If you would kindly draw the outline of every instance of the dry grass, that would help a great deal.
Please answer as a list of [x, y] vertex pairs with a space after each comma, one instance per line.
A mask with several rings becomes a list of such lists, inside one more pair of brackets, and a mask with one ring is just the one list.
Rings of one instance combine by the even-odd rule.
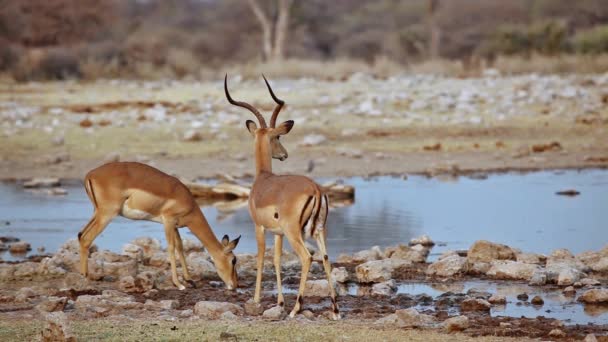
[[541, 74], [570, 73], [588, 74], [595, 73], [603, 73], [608, 72], [608, 54], [595, 55], [573, 55], [545, 56], [536, 54], [528, 58], [517, 56], [501, 56], [496, 59], [494, 67], [502, 72], [506, 74], [541, 73]]
[[[418, 341], [422, 342], [443, 341], [522, 341], [527, 340], [492, 336], [474, 338], [461, 334], [448, 334], [427, 330], [405, 330], [400, 328], [375, 326], [370, 322], [362, 323], [332, 322], [266, 322], [262, 321], [248, 322], [237, 321], [231, 322], [198, 320], [189, 322], [168, 322], [151, 319], [132, 321], [105, 319], [72, 322], [72, 331], [78, 340], [131, 341], [249, 341], [312, 341], [316, 340], [329, 341]], [[9, 323], [0, 321], [0, 340], [6, 341], [21, 340], [36, 340], [42, 325], [40, 321], [13, 321]]]

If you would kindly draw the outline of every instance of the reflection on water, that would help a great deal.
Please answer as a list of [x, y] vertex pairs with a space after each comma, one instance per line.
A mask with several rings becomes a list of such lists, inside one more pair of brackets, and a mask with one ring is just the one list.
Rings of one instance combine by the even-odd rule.
[[[352, 206], [331, 209], [328, 221], [328, 245], [332, 258], [341, 253], [352, 253], [375, 245], [386, 246], [407, 242], [416, 235], [427, 234], [441, 244], [433, 249], [432, 257], [447, 249], [467, 249], [475, 240], [484, 239], [507, 244], [527, 251], [547, 253], [556, 248], [567, 248], [576, 253], [586, 250], [597, 250], [607, 243], [605, 222], [608, 222], [608, 170], [588, 170], [492, 175], [483, 180], [461, 177], [455, 181], [445, 182], [439, 179], [414, 176], [407, 179], [382, 177], [372, 179], [352, 178], [344, 181], [356, 187], [356, 201]], [[68, 187], [68, 196], [52, 197], [27, 193], [15, 184], [0, 184], [0, 235], [13, 235], [31, 243], [34, 250], [42, 245], [51, 253], [69, 238], [75, 238], [92, 213], [92, 207], [82, 187]], [[245, 203], [225, 203], [216, 207], [204, 207], [203, 211], [217, 235], [243, 236], [237, 250], [241, 253], [255, 252], [256, 247], [253, 226]], [[95, 242], [102, 248], [118, 251], [122, 245], [139, 236], [153, 236], [164, 242], [163, 226], [157, 223], [116, 218]], [[576, 197], [556, 196], [555, 191], [574, 188], [582, 193]], [[193, 235], [184, 230], [181, 236], [194, 239]], [[270, 245], [273, 238], [269, 233], [266, 239]], [[7, 253], [2, 258], [11, 258]]]

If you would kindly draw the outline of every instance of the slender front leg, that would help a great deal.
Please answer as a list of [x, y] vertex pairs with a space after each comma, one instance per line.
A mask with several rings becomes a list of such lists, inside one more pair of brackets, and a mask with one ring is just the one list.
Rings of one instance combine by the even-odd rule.
[[187, 266], [183, 248], [183, 243], [178, 228], [176, 228], [175, 231], [175, 244], [182, 268], [183, 272], [183, 276], [186, 281], [193, 287], [196, 288], [196, 286], [189, 273], [188, 267]]
[[113, 217], [117, 215], [110, 213], [96, 211], [93, 217], [78, 235], [80, 250], [80, 262], [81, 274], [86, 277], [88, 276], [88, 264], [89, 248], [94, 240], [107, 226]]
[[167, 244], [167, 251], [171, 267], [172, 276], [172, 280], [175, 286], [180, 290], [184, 290], [185, 286], [180, 283], [178, 278], [176, 266], [175, 253], [175, 243], [176, 227], [175, 220], [168, 218], [163, 218]]
[[295, 252], [299, 257], [302, 267], [300, 283], [296, 303], [293, 309], [290, 313], [289, 316], [293, 318], [296, 314], [300, 312], [302, 305], [303, 299], [303, 295], [308, 274], [312, 261], [312, 257], [310, 253], [306, 247], [298, 230], [296, 233], [288, 235], [287, 237], [291, 245]]
[[332, 316], [333, 320], [338, 320], [341, 318], [338, 306], [336, 300], [336, 295], [332, 280], [331, 279], [331, 266], [328, 257], [326, 246], [326, 234], [325, 228], [321, 233], [316, 236], [317, 243], [323, 258], [323, 264], [327, 278], [328, 283], [329, 287], [332, 304]]
[[261, 225], [256, 225], [255, 229], [258, 253], [257, 254], [257, 266], [256, 283], [256, 287], [254, 297], [254, 302], [259, 304], [260, 300], [261, 287], [263, 268], [265, 250], [265, 246], [264, 229]]
[[282, 245], [283, 239], [282, 235], [275, 234], [274, 257], [274, 264], [277, 281], [277, 303], [280, 307], [284, 305], [284, 300], [282, 292], [281, 271], [281, 266], [280, 261], [282, 254]]

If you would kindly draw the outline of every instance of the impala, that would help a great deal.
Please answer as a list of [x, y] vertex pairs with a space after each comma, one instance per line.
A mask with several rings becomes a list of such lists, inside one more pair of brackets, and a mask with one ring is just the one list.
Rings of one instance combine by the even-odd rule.
[[278, 306], [284, 306], [281, 281], [280, 260], [282, 252], [283, 236], [285, 236], [299, 258], [302, 267], [300, 283], [296, 303], [289, 316], [294, 317], [301, 309], [304, 290], [308, 273], [313, 259], [304, 242], [307, 238], [314, 238], [323, 257], [323, 263], [329, 285], [333, 319], [341, 319], [336, 300], [336, 296], [331, 279], [331, 268], [328, 258], [326, 246], [326, 220], [328, 212], [328, 198], [314, 181], [306, 177], [297, 175], [276, 175], [272, 173], [272, 158], [285, 160], [288, 154], [279, 141], [280, 136], [289, 133], [295, 123], [291, 119], [276, 126], [276, 119], [285, 102], [276, 97], [264, 76], [264, 80], [273, 99], [277, 104], [272, 114], [269, 128], [258, 110], [250, 104], [233, 100], [229, 94], [226, 75], [224, 87], [226, 97], [231, 104], [247, 109], [255, 115], [260, 125], [259, 129], [254, 121], [246, 120], [246, 126], [254, 139], [256, 174], [249, 200], [249, 211], [255, 226], [257, 246], [257, 271], [254, 301], [259, 304], [265, 248], [264, 236], [266, 229], [275, 235], [274, 258], [278, 296]]
[[177, 228], [188, 227], [203, 244], [211, 256], [220, 277], [225, 283], [228, 290], [237, 288], [236, 258], [232, 251], [237, 246], [240, 236], [231, 242], [226, 234], [220, 243], [215, 236], [202, 212], [187, 187], [176, 178], [168, 175], [148, 165], [132, 162], [112, 162], [89, 171], [84, 180], [86, 192], [94, 207], [93, 217], [78, 234], [80, 249], [80, 267], [83, 275], [87, 277], [89, 248], [94, 240], [106, 227], [113, 218], [119, 215], [134, 220], [146, 220], [162, 223], [164, 227], [172, 273], [172, 282], [181, 290], [185, 289], [178, 279], [175, 261], [175, 249], [177, 248], [185, 280], [194, 286], [187, 267], [181, 238]]

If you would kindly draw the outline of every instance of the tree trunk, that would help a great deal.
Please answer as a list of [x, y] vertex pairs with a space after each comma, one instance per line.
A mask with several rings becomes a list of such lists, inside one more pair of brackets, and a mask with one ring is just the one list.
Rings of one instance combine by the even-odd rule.
[[270, 21], [256, 0], [247, 0], [253, 12], [260, 24], [262, 29], [262, 45], [263, 59], [268, 60], [273, 57], [272, 40], [272, 26]]
[[429, 57], [432, 59], [437, 59], [439, 56], [440, 40], [441, 32], [437, 22], [437, 14], [440, 0], [429, 0], [428, 5], [428, 18], [430, 38], [429, 41]]
[[275, 40], [273, 54], [273, 59], [278, 60], [283, 60], [285, 56], [285, 43], [288, 31], [289, 21], [289, 12], [291, 7], [292, 1], [290, 0], [278, 0], [278, 17], [275, 29]]

